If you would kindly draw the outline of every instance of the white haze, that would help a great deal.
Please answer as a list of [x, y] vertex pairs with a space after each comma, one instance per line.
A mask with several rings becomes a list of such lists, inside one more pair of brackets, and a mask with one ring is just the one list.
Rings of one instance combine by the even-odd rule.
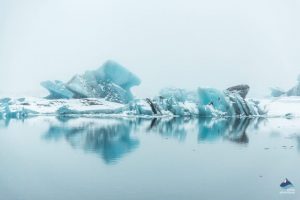
[[11, 94], [20, 95], [42, 95], [47, 94], [38, 83], [45, 79], [67, 81], [76, 73], [81, 73], [89, 69], [95, 69], [108, 59], [113, 59], [120, 63], [139, 76], [142, 80], [142, 84], [134, 89], [135, 96], [143, 97], [155, 95], [161, 88], [170, 86], [194, 89], [200, 86], [208, 86], [222, 89], [236, 84], [245, 83], [251, 85], [251, 96], [266, 96], [270, 86], [280, 86], [285, 89], [295, 84], [297, 76], [300, 72], [300, 11], [299, 0], [251, 0], [247, 1], [235, 0], [164, 0], [153, 0], [149, 1], [135, 0], [86, 0], [82, 1], [74, 0], [0, 0], [0, 95], [7, 95]]

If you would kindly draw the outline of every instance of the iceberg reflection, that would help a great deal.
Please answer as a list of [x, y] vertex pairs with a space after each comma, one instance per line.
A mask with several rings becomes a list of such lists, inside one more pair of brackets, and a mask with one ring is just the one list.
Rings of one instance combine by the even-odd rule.
[[199, 125], [198, 129], [199, 131], [198, 136], [198, 140], [199, 142], [204, 141], [213, 141], [222, 138], [236, 143], [245, 144], [249, 143], [249, 139], [246, 133], [248, 127], [252, 127], [252, 129], [256, 129], [258, 128], [258, 124], [265, 119], [259, 118], [237, 118], [217, 119], [213, 119], [203, 118], [199, 120]]
[[122, 157], [126, 154], [132, 151], [138, 147], [139, 143], [138, 139], [134, 138], [130, 135], [133, 127], [134, 127], [132, 123], [123, 120], [107, 119], [99, 119], [80, 118], [76, 119], [62, 120], [57, 124], [51, 124], [47, 132], [43, 137], [48, 140], [52, 139], [57, 140], [63, 137], [73, 148], [80, 148], [88, 152], [92, 152], [100, 155], [107, 164], [113, 163]]
[[202, 118], [198, 119], [188, 118], [168, 118], [140, 119], [98, 118], [70, 118], [64, 117], [54, 121], [49, 120], [49, 128], [42, 138], [55, 141], [63, 139], [67, 141], [73, 148], [82, 149], [87, 152], [98, 154], [107, 164], [112, 164], [124, 157], [127, 154], [133, 151], [139, 147], [140, 143], [139, 139], [135, 137], [136, 133], [141, 133], [150, 132], [159, 135], [164, 138], [169, 138], [177, 140], [181, 142], [185, 140], [188, 134], [195, 133], [198, 137], [198, 142], [202, 142], [206, 141], [211, 142], [220, 139], [224, 139], [236, 143], [245, 144], [249, 143], [249, 139], [246, 133], [250, 125], [255, 130], [262, 119], [254, 118], [238, 118], [216, 119]]
[[163, 137], [166, 138], [172, 138], [176, 139], [180, 141], [184, 141], [186, 137], [188, 130], [187, 131], [188, 126], [188, 122], [194, 121], [194, 120], [187, 118], [179, 117], [176, 117], [172, 118], [166, 119], [158, 118], [153, 118], [147, 129], [147, 132], [152, 132], [157, 133]]

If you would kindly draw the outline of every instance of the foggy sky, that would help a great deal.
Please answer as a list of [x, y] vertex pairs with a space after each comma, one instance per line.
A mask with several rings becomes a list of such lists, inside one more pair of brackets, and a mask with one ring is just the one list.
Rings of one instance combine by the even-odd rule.
[[125, 66], [141, 78], [142, 84], [132, 90], [137, 97], [153, 96], [162, 88], [171, 86], [192, 89], [202, 86], [223, 89], [235, 84], [245, 83], [250, 85], [251, 96], [266, 96], [270, 86], [279, 86], [286, 89], [295, 84], [297, 76], [300, 72], [300, 6], [298, 0], [251, 0], [247, 1], [235, 0], [153, 0], [149, 1], [137, 0], [81, 0], [0, 0], [0, 95], [44, 95], [48, 93], [38, 84], [45, 79], [67, 81], [76, 73], [81, 73], [87, 70], [97, 68], [108, 59], [114, 60]]

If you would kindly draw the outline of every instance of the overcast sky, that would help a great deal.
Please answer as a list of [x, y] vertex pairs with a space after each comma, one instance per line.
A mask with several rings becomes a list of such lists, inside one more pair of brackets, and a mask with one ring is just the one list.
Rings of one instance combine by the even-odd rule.
[[297, 76], [300, 72], [300, 5], [298, 0], [251, 0], [247, 1], [235, 0], [108, 0], [25, 0], [0, 0], [0, 95], [43, 95], [48, 93], [39, 85], [40, 81], [48, 79], [53, 80], [57, 79], [65, 81], [69, 80], [74, 74], [97, 68], [108, 59], [112, 59], [125, 66], [141, 78], [142, 84], [133, 90], [136, 96], [142, 97], [155, 95], [161, 88], [170, 86], [191, 89], [195, 89], [200, 86], [213, 87], [222, 89], [235, 84], [245, 83], [250, 84], [251, 96], [262, 96], [266, 95], [270, 86], [280, 86], [285, 89], [295, 84]]

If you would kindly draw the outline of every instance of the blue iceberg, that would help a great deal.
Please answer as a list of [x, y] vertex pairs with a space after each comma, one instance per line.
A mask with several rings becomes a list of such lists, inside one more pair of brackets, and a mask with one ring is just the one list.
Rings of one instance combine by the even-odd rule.
[[277, 87], [273, 88], [270, 88], [271, 92], [271, 96], [273, 97], [288, 96], [300, 96], [300, 75], [298, 75], [297, 82], [297, 84], [293, 87], [286, 91], [283, 90]]
[[190, 101], [194, 101], [196, 98], [196, 93], [193, 91], [191, 91], [179, 88], [165, 88], [160, 91], [159, 95], [161, 98], [174, 99], [176, 101], [181, 102]]
[[257, 102], [250, 99], [245, 98], [249, 90], [249, 86], [245, 85], [237, 85], [229, 88], [223, 91], [212, 88], [200, 88], [196, 91], [188, 91], [183, 89], [173, 88], [169, 89], [165, 89], [161, 91], [159, 96], [150, 100], [144, 101], [150, 105], [140, 103], [140, 101], [129, 107], [133, 110], [139, 110], [135, 113], [141, 113], [145, 114], [150, 112], [154, 115], [164, 114], [168, 115], [168, 114], [180, 116], [189, 116], [212, 117], [225, 117], [234, 116], [241, 117], [252, 116], [256, 116], [265, 114], [260, 108]]
[[50, 95], [45, 98], [52, 99], [60, 99], [60, 98], [64, 99], [69, 99], [74, 97], [74, 94], [69, 90], [68, 90], [63, 82], [56, 80], [54, 82], [47, 80], [49, 81], [45, 81], [41, 82], [41, 85], [45, 88], [50, 92]]
[[285, 94], [286, 93], [283, 89], [276, 87], [272, 88], [270, 88], [271, 92], [271, 96], [274, 97], [279, 97]]
[[23, 118], [33, 115], [89, 115], [93, 116], [106, 115], [112, 115], [149, 116], [153, 117], [164, 116], [182, 116], [205, 117], [237, 117], [258, 116], [266, 114], [259, 108], [259, 102], [246, 98], [250, 87], [247, 85], [239, 85], [228, 88], [224, 91], [211, 88], [199, 88], [193, 91], [177, 88], [167, 88], [160, 91], [159, 95], [153, 98], [139, 99], [134, 98], [131, 92], [131, 88], [140, 84], [141, 80], [137, 76], [121, 65], [113, 61], [107, 61], [102, 66], [95, 70], [86, 71], [85, 73], [75, 75], [66, 83], [58, 80], [54, 81], [45, 81], [40, 84], [49, 91], [50, 95], [45, 98], [13, 99], [0, 99], [0, 118]]
[[40, 84], [51, 93], [47, 98], [51, 99], [55, 99], [86, 98], [103, 98], [109, 101], [121, 103], [127, 103], [132, 100], [133, 100], [133, 96], [130, 90], [133, 86], [139, 85], [141, 81], [138, 77], [121, 65], [113, 61], [106, 61], [101, 67], [96, 70], [88, 71], [81, 75], [75, 75], [71, 80], [66, 83], [59, 81], [51, 82], [53, 81], [45, 81]]
[[225, 90], [221, 91], [211, 88], [199, 88], [198, 90], [199, 102], [198, 106], [199, 110], [199, 116], [209, 116], [211, 117], [216, 116], [236, 116], [240, 117], [251, 116], [256, 116], [265, 114], [259, 107], [257, 102], [250, 99], [245, 99], [249, 89], [249, 86], [243, 85], [238, 85], [240, 86], [235, 86]]
[[95, 71], [96, 78], [99, 80], [103, 80], [114, 83], [124, 89], [129, 91], [131, 87], [141, 84], [141, 80], [135, 75], [129, 71], [121, 65], [113, 61], [110, 60], [105, 63], [104, 63], [102, 67]]

